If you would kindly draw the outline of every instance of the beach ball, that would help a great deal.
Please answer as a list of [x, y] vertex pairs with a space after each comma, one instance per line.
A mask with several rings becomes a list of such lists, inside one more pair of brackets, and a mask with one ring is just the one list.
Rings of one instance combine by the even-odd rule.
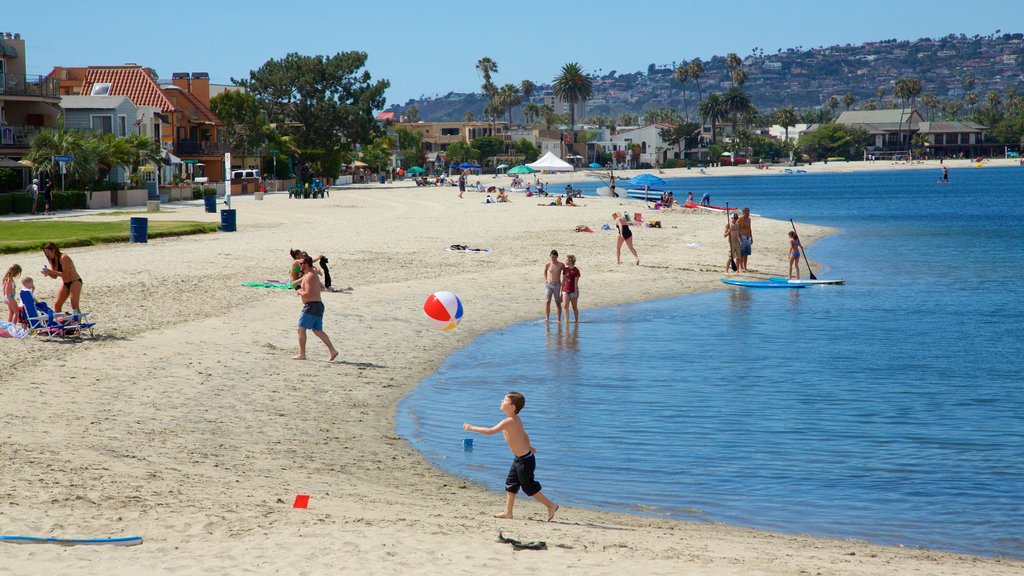
[[463, 312], [462, 303], [454, 293], [447, 291], [439, 291], [430, 295], [424, 303], [423, 309], [431, 326], [440, 330], [450, 330], [456, 327], [462, 318]]

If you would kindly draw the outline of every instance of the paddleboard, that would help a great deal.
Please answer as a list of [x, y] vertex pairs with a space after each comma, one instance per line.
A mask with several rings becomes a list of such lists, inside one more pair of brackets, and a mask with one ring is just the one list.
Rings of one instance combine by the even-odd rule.
[[845, 283], [845, 281], [840, 279], [839, 280], [821, 279], [812, 280], [808, 279], [791, 279], [780, 277], [771, 277], [768, 281], [779, 283], [796, 283], [812, 285], [840, 285]]
[[802, 283], [794, 283], [784, 282], [786, 283], [767, 281], [755, 281], [721, 278], [720, 281], [726, 284], [731, 285], [750, 288], [803, 288], [808, 284]]
[[141, 536], [109, 538], [73, 539], [46, 537], [14, 536], [0, 536], [0, 542], [19, 544], [54, 544], [64, 546], [91, 545], [102, 545], [133, 546], [140, 545], [144, 542]]
[[702, 209], [717, 212], [735, 211], [738, 209], [734, 207], [728, 207], [709, 205], [703, 205], [687, 202], [683, 204], [683, 208], [690, 209]]

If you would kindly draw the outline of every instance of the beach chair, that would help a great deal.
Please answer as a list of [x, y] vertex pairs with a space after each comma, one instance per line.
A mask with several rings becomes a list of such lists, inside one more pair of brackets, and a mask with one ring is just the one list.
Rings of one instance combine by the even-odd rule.
[[89, 331], [89, 336], [93, 338], [93, 328], [95, 322], [86, 322], [88, 313], [71, 314], [54, 312], [42, 302], [37, 303], [29, 290], [22, 290], [19, 295], [24, 309], [26, 326], [32, 336], [60, 337], [64, 338], [71, 337], [81, 338], [85, 331]]

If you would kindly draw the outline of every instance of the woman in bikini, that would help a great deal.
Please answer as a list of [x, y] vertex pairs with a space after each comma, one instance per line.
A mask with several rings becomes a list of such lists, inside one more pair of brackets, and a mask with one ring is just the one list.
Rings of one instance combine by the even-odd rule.
[[621, 265], [621, 249], [624, 242], [636, 260], [636, 264], [639, 265], [639, 256], [633, 245], [632, 234], [628, 223], [620, 213], [614, 212], [612, 215], [618, 229], [618, 235], [616, 243], [616, 263]]
[[793, 278], [793, 269], [796, 268], [796, 278], [800, 280], [800, 270], [799, 263], [801, 252], [801, 244], [797, 234], [794, 230], [788, 233], [790, 239], [789, 256], [789, 278]]
[[63, 286], [59, 289], [54, 308], [55, 312], [61, 312], [63, 304], [70, 298], [71, 305], [73, 313], [81, 310], [80, 301], [83, 283], [81, 277], [78, 273], [72, 260], [67, 254], [62, 254], [54, 242], [50, 242], [45, 245], [43, 251], [49, 265], [44, 267], [42, 272], [45, 276], [62, 280]]

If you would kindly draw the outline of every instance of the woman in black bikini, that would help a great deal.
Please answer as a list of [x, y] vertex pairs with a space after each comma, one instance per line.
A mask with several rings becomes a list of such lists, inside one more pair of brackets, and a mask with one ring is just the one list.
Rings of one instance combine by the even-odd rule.
[[624, 242], [636, 259], [636, 264], [639, 265], [639, 256], [633, 245], [632, 234], [628, 222], [618, 212], [614, 212], [612, 216], [616, 223], [618, 230], [618, 235], [616, 243], [616, 263], [621, 265], [621, 248]]
[[72, 310], [74, 312], [80, 311], [80, 298], [82, 290], [82, 279], [76, 270], [74, 263], [68, 255], [62, 253], [52, 241], [45, 245], [43, 251], [49, 265], [44, 267], [41, 273], [51, 278], [59, 278], [64, 284], [59, 290], [54, 307], [55, 312], [61, 312], [63, 304], [70, 298]]

